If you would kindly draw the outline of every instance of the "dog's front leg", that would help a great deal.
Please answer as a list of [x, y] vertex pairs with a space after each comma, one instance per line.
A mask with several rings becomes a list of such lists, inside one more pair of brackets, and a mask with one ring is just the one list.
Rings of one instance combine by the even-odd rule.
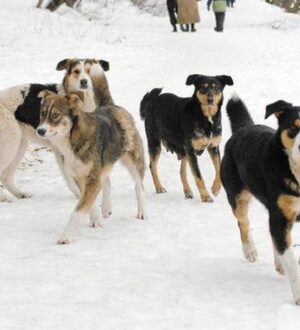
[[103, 184], [103, 188], [102, 207], [102, 214], [104, 218], [108, 218], [112, 214], [111, 199], [111, 185], [109, 177], [107, 176], [104, 180]]
[[69, 189], [73, 192], [76, 197], [79, 198], [80, 196], [80, 191], [78, 186], [73, 178], [67, 172], [64, 167], [64, 162], [63, 157], [57, 149], [53, 146], [52, 145], [52, 149], [54, 153], [55, 157], [61, 171]]
[[220, 192], [221, 188], [220, 166], [220, 154], [219, 147], [217, 146], [209, 146], [208, 149], [209, 154], [213, 163], [215, 170], [215, 178], [213, 184], [211, 188], [212, 193], [216, 196]]
[[279, 260], [284, 272], [288, 278], [296, 305], [300, 305], [300, 268], [294, 254], [291, 233], [292, 228], [298, 213], [297, 205], [299, 204], [299, 197], [281, 194], [277, 201], [278, 210], [276, 206], [273, 210], [270, 210], [270, 231], [275, 248], [278, 254]]
[[[81, 225], [87, 216], [91, 211], [93, 214], [93, 208], [92, 208], [101, 189], [101, 181], [100, 177], [96, 171], [94, 172], [85, 177], [80, 180], [82, 183], [82, 193], [75, 209], [72, 214], [70, 219], [62, 235], [58, 241], [58, 244], [67, 244], [71, 243], [77, 239]], [[101, 217], [100, 212], [95, 215]], [[99, 218], [97, 222], [99, 224]]]
[[197, 157], [194, 152], [192, 148], [187, 149], [187, 158], [194, 177], [195, 179], [196, 184], [200, 194], [202, 202], [213, 202], [213, 200], [210, 196], [206, 188], [205, 183], [201, 175], [201, 174], [197, 161]]

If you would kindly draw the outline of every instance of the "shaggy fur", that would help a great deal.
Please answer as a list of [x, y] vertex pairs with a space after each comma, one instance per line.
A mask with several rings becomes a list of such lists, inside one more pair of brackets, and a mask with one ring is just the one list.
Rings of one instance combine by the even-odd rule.
[[194, 198], [187, 180], [186, 166], [188, 162], [190, 166], [203, 202], [211, 202], [212, 200], [206, 188], [199, 169], [197, 161], [197, 155], [200, 155], [207, 149], [211, 157], [216, 173], [212, 187], [212, 191], [214, 195], [218, 194], [221, 188], [221, 184], [219, 171], [220, 165], [220, 156], [219, 147], [222, 129], [221, 124], [221, 109], [223, 98], [223, 90], [226, 85], [233, 85], [232, 77], [226, 76], [218, 76], [212, 77], [200, 75], [191, 75], [187, 78], [186, 85], [194, 85], [195, 89], [192, 97], [188, 98], [179, 97], [173, 94], [161, 94], [162, 89], [154, 89], [149, 93], [146, 94], [141, 102], [140, 111], [141, 118], [145, 121], [145, 127], [148, 143], [148, 147], [150, 158], [150, 167], [153, 180], [157, 193], [167, 192], [160, 182], [157, 169], [157, 165], [161, 150], [161, 143], [165, 146], [167, 150], [176, 153], [179, 160], [181, 160], [181, 168], [180, 172], [184, 193], [186, 198]]
[[78, 234], [81, 220], [90, 214], [91, 227], [100, 225], [101, 216], [95, 201], [111, 169], [116, 161], [120, 159], [129, 171], [136, 185], [136, 194], [138, 205], [138, 219], [146, 219], [143, 181], [145, 169], [144, 162], [144, 155], [142, 142], [131, 116], [125, 123], [120, 115], [122, 108], [112, 105], [98, 108], [95, 112], [89, 113], [82, 111], [83, 93], [70, 93], [65, 96], [56, 94], [50, 91], [44, 91], [39, 94], [43, 99], [42, 104], [40, 125], [37, 129], [37, 133], [44, 138], [49, 139], [63, 157], [63, 167], [65, 172], [74, 179], [79, 191], [79, 201], [63, 234], [57, 243], [63, 244], [70, 243], [75, 240]]
[[281, 274], [286, 273], [290, 283], [295, 302], [300, 305], [300, 270], [292, 250], [293, 246], [291, 236], [291, 230], [300, 210], [300, 107], [295, 107], [284, 101], [279, 101], [266, 107], [266, 118], [274, 113], [278, 120], [278, 131], [263, 125], [254, 125], [252, 120], [243, 102], [236, 97], [228, 102], [227, 111], [233, 130], [233, 135], [227, 143], [221, 166], [221, 175], [223, 184], [226, 191], [228, 200], [234, 214], [238, 221], [245, 258], [251, 262], [257, 261], [257, 252], [249, 230], [248, 208], [251, 197], [255, 196], [267, 209], [269, 213], [269, 225], [274, 248], [275, 268]]

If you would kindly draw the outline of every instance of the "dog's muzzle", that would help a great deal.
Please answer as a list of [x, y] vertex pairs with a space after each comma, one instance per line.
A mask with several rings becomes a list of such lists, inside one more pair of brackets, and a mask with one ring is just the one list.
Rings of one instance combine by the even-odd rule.
[[84, 79], [80, 80], [80, 86], [82, 89], [86, 89], [88, 86], [88, 80], [87, 79]]
[[39, 134], [41, 137], [45, 137], [45, 136], [47, 132], [47, 130], [42, 128], [41, 128], [37, 129], [38, 136]]

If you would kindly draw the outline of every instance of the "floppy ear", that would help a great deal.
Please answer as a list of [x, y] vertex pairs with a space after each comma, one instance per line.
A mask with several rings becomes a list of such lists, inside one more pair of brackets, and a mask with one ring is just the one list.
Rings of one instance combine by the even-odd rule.
[[65, 59], [61, 61], [57, 64], [56, 69], [57, 71], [61, 71], [66, 69], [68, 65], [68, 63], [70, 59]]
[[190, 75], [187, 77], [186, 84], [188, 86], [195, 84], [195, 82], [199, 80], [202, 76], [202, 75], [197, 74], [193, 74], [191, 75]]
[[288, 110], [294, 106], [292, 104], [282, 100], [280, 100], [276, 102], [268, 105], [266, 106], [266, 110], [265, 119], [267, 119], [270, 115], [274, 114], [277, 116], [275, 117], [280, 117], [281, 114], [287, 110]]
[[215, 77], [225, 86], [226, 85], [230, 85], [230, 86], [234, 84], [233, 81], [232, 77], [230, 76], [224, 75], [220, 75]]
[[110, 69], [110, 65], [108, 61], [103, 60], [99, 60], [99, 64], [100, 64], [104, 71], [109, 71]]
[[74, 91], [72, 92], [71, 92], [66, 95], [67, 99], [76, 103], [79, 101], [84, 102], [84, 93], [81, 91]]
[[58, 95], [53, 92], [49, 90], [45, 89], [41, 91], [40, 91], [38, 95], [36, 96], [39, 98], [43, 99], [48, 96], [53, 95]]

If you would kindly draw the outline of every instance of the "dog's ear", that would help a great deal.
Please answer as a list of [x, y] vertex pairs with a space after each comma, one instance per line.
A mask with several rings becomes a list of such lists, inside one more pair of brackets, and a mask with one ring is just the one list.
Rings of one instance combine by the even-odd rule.
[[47, 97], [47, 96], [54, 95], [58, 95], [53, 92], [49, 90], [45, 89], [45, 90], [40, 91], [38, 95], [36, 96], [39, 98], [43, 99]]
[[189, 86], [194, 84], [203, 76], [198, 74], [193, 74], [191, 76], [190, 74], [187, 78], [186, 83], [187, 86]]
[[220, 81], [223, 86], [227, 85], [231, 85], [230, 86], [234, 84], [233, 80], [231, 76], [224, 75], [220, 75], [215, 77]]
[[67, 69], [70, 59], [65, 59], [61, 61], [57, 64], [56, 69], [57, 71], [61, 71]]
[[279, 118], [285, 111], [290, 109], [294, 106], [292, 104], [287, 102], [283, 100], [280, 100], [276, 102], [268, 105], [266, 106], [266, 110], [265, 119], [267, 119], [270, 115], [275, 114], [275, 116]]
[[67, 97], [68, 100], [73, 102], [77, 103], [81, 101], [82, 102], [84, 102], [84, 93], [81, 91], [72, 91], [74, 92], [67, 93], [66, 97]]
[[110, 65], [108, 61], [103, 60], [99, 60], [99, 64], [100, 64], [104, 71], [109, 71], [110, 69]]

